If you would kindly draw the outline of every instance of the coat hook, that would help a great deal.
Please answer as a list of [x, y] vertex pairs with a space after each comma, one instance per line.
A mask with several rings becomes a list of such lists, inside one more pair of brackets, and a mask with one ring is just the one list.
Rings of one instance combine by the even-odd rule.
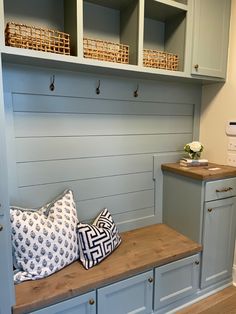
[[55, 81], [55, 75], [53, 75], [50, 79], [51, 85], [50, 83], [49, 89], [52, 91], [54, 91], [55, 87], [55, 83], [54, 85]]
[[135, 90], [133, 95], [135, 98], [138, 97], [139, 85], [138, 83], [137, 86], [136, 90]]
[[96, 94], [99, 95], [100, 93], [100, 79], [98, 82], [98, 85], [96, 89]]

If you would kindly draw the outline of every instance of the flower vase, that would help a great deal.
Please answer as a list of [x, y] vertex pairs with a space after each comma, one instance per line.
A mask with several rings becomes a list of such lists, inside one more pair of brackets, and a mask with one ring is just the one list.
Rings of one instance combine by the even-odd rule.
[[189, 155], [190, 159], [197, 160], [200, 158], [201, 154], [200, 152], [189, 152]]

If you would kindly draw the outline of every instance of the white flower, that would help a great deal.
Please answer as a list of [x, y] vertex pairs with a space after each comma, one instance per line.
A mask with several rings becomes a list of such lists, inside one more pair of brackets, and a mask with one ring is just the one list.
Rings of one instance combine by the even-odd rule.
[[190, 149], [194, 152], [199, 152], [202, 148], [202, 144], [201, 143], [197, 141], [194, 141], [190, 143], [189, 144]]

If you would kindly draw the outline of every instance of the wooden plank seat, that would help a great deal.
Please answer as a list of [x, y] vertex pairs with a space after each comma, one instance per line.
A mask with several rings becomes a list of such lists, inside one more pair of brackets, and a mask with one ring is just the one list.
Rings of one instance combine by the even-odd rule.
[[75, 262], [54, 274], [46, 278], [34, 281], [30, 281], [24, 282], [15, 286], [16, 296], [16, 303], [13, 309], [13, 314], [26, 313], [68, 299], [108, 284], [128, 277], [153, 268], [154, 267], [163, 265], [200, 252], [202, 249], [201, 245], [191, 240], [164, 224], [157, 224], [146, 227], [122, 233], [122, 243], [114, 252], [98, 265], [89, 270], [85, 270], [80, 262]]

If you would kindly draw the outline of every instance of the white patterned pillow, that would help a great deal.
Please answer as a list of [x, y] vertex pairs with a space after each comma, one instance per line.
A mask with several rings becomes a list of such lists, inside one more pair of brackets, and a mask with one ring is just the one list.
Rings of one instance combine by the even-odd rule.
[[121, 242], [121, 238], [118, 232], [118, 230], [113, 220], [111, 215], [107, 209], [104, 209], [95, 220], [92, 225], [88, 224], [78, 223], [77, 230], [79, 247], [80, 255], [80, 259], [84, 267], [88, 269], [94, 266], [100, 262], [112, 252]]
[[31, 280], [43, 278], [59, 270], [72, 262], [78, 258], [78, 247], [76, 230], [76, 226], [78, 222], [76, 210], [72, 190], [67, 190], [61, 195], [48, 205], [37, 210], [32, 210], [15, 207], [10, 208], [10, 213], [13, 251], [15, 256], [16, 268], [13, 280], [17, 283], [27, 280]]

